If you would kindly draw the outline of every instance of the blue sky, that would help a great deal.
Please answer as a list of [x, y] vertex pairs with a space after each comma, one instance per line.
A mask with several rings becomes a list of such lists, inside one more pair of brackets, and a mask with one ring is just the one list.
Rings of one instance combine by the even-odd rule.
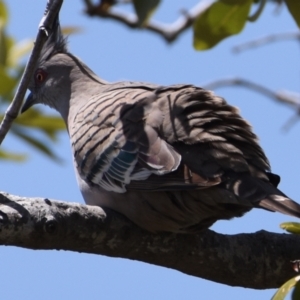
[[[61, 25], [76, 25], [83, 29], [82, 33], [70, 37], [69, 44], [72, 53], [78, 56], [100, 76], [108, 81], [133, 80], [157, 83], [166, 85], [176, 83], [191, 83], [201, 85], [216, 79], [233, 76], [238, 76], [255, 81], [275, 90], [283, 89], [299, 92], [299, 45], [294, 41], [279, 42], [236, 55], [231, 50], [233, 46], [268, 34], [296, 30], [296, 26], [284, 7], [277, 15], [273, 5], [269, 5], [260, 20], [255, 23], [248, 23], [242, 34], [228, 39], [212, 50], [204, 52], [195, 52], [192, 47], [192, 30], [186, 31], [173, 45], [168, 45], [157, 35], [142, 31], [134, 31], [112, 21], [87, 18], [83, 12], [83, 1], [65, 0], [61, 14]], [[0, 247], [1, 265], [0, 283], [2, 299], [109, 299], [215, 299], [220, 296], [229, 299], [270, 299], [275, 290], [259, 291], [223, 285], [186, 275], [176, 271], [143, 263], [123, 259], [61, 251], [36, 251], [12, 247]], [[273, 172], [281, 175], [280, 189], [300, 203], [299, 180], [298, 171], [300, 167], [299, 153], [300, 147], [299, 136], [300, 122], [296, 123], [289, 132], [283, 132], [282, 127], [294, 113], [290, 108], [278, 104], [256, 93], [240, 88], [227, 88], [215, 91], [231, 104], [239, 107], [243, 116], [252, 124], [271, 162]], [[53, 162], [8, 135], [4, 143], [4, 147], [14, 150], [30, 153], [30, 159], [24, 164], [1, 162], [0, 170], [1, 190], [23, 196], [37, 196], [83, 203], [74, 175], [68, 137], [66, 132], [61, 134], [55, 148], [63, 162], [59, 164]], [[9, 33], [19, 40], [35, 37], [38, 24], [43, 13], [46, 1], [26, 0], [8, 0], [8, 5], [10, 12]], [[262, 229], [280, 233], [279, 223], [296, 219], [262, 210], [254, 210], [242, 218], [229, 221], [219, 222], [212, 228], [216, 231], [229, 234], [244, 232], [254, 232]], [[181, 8], [191, 8], [198, 0], [175, 1], [164, 0], [159, 11], [153, 17], [163, 22], [171, 22], [176, 19]]]

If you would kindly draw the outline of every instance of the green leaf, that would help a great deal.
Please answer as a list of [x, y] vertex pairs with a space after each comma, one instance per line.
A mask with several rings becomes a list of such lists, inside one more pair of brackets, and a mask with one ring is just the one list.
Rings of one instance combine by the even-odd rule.
[[300, 279], [300, 275], [289, 280], [280, 287], [272, 298], [271, 300], [283, 300], [287, 295], [291, 289], [292, 288], [293, 288]]
[[8, 94], [13, 90], [17, 83], [16, 79], [15, 79], [8, 75], [7, 69], [0, 65], [0, 96], [4, 97]]
[[0, 66], [4, 66], [6, 65], [7, 53], [7, 45], [6, 36], [5, 32], [4, 27], [1, 26], [1, 23], [0, 26]]
[[287, 222], [280, 224], [280, 227], [288, 232], [296, 234], [300, 234], [300, 223], [294, 222]]
[[7, 37], [6, 33], [5, 32], [5, 28], [8, 18], [8, 13], [5, 6], [4, 2], [0, 0], [0, 65], [5, 66], [6, 64], [7, 54], [11, 45], [11, 38]]
[[37, 139], [31, 136], [20, 128], [16, 129], [17, 128], [13, 128], [13, 133], [17, 136], [36, 149], [40, 151], [51, 158], [57, 161], [61, 160], [55, 155], [55, 154], [48, 146], [41, 142]]
[[74, 26], [63, 26], [65, 27], [61, 27], [63, 28], [61, 29], [64, 36], [69, 35], [76, 34], [82, 32], [82, 28]]
[[0, 0], [0, 27], [4, 27], [6, 24], [8, 20], [8, 12], [4, 3], [2, 0]]
[[8, 53], [7, 62], [7, 66], [12, 67], [16, 67], [18, 64], [20, 59], [32, 50], [33, 46], [33, 41], [31, 40], [24, 40], [20, 42], [12, 45]]
[[43, 114], [38, 110], [33, 108], [29, 109], [26, 113], [22, 114], [16, 119], [14, 123], [20, 125], [29, 127], [40, 130], [46, 134], [47, 136], [53, 140], [55, 140], [58, 131], [66, 130], [66, 126], [64, 122], [61, 117], [51, 115], [47, 115]]
[[289, 11], [293, 17], [299, 28], [300, 28], [300, 4], [298, 0], [285, 0], [287, 6]]
[[19, 162], [24, 161], [26, 159], [26, 155], [22, 154], [13, 153], [5, 151], [0, 149], [0, 159], [9, 160], [11, 160]]
[[138, 24], [140, 27], [145, 26], [148, 22], [150, 18], [154, 12], [157, 8], [160, 2], [160, 0], [133, 0], [134, 7], [137, 15], [138, 17]]
[[292, 293], [292, 300], [299, 300], [300, 298], [300, 281], [297, 281], [297, 282], [294, 289]]
[[247, 20], [250, 11], [251, 5], [254, 2], [251, 0], [219, 0], [211, 5], [208, 9], [195, 20], [194, 25], [194, 48], [197, 50], [205, 50], [211, 48], [227, 37], [239, 33], [243, 28]]

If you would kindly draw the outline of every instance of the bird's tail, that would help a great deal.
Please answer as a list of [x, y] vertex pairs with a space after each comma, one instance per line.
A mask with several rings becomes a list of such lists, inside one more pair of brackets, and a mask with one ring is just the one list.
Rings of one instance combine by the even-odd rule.
[[269, 195], [263, 199], [257, 202], [257, 206], [271, 211], [275, 211], [292, 216], [299, 218], [300, 218], [300, 205], [294, 201], [287, 197], [283, 195], [273, 194], [274, 195]]
[[262, 208], [270, 211], [277, 212], [300, 218], [300, 205], [281, 192], [277, 187], [280, 181], [280, 177], [276, 175], [271, 173], [266, 173], [270, 181], [256, 177], [246, 174], [243, 176], [236, 176], [236, 174], [232, 175], [231, 179], [228, 183], [227, 188], [232, 190], [239, 197], [252, 203], [253, 207]]

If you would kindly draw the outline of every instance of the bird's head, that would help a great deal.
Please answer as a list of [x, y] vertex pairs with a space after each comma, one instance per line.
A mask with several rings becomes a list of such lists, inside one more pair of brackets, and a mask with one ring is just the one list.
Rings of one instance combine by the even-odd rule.
[[77, 67], [76, 60], [73, 55], [68, 52], [66, 44], [66, 38], [62, 35], [58, 17], [54, 23], [49, 36], [42, 50], [28, 88], [31, 92], [27, 98], [21, 110], [22, 114], [32, 106], [36, 104], [45, 104], [59, 111], [64, 119], [66, 118], [68, 113], [69, 103], [71, 96], [71, 83], [73, 79], [71, 77], [72, 70]]
[[68, 51], [66, 38], [62, 34], [58, 17], [57, 17], [53, 25], [49, 36], [43, 48], [39, 58], [34, 72], [29, 85], [29, 90], [31, 91], [24, 104], [21, 111], [23, 113], [32, 106], [39, 103], [47, 105], [57, 110], [61, 114], [65, 121], [67, 121], [70, 106], [77, 103], [84, 103], [82, 99], [88, 99], [89, 95], [99, 91], [99, 84], [103, 85], [107, 83], [102, 80], [88, 67], [79, 59], [73, 55]]

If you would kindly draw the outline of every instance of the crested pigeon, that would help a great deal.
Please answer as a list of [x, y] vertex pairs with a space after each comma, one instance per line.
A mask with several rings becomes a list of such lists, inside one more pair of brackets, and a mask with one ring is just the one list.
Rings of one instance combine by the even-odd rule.
[[109, 83], [101, 79], [77, 57], [67, 51], [66, 39], [62, 36], [57, 17], [52, 31], [44, 47], [29, 86], [31, 92], [22, 108], [22, 113], [35, 104], [41, 103], [56, 109], [65, 121], [69, 135], [73, 154], [76, 177], [83, 196], [87, 204], [110, 208], [124, 215], [139, 226], [151, 232], [166, 231], [181, 233], [191, 233], [208, 228], [217, 220], [242, 216], [246, 212], [255, 207], [300, 217], [300, 206], [277, 189], [280, 177], [270, 172], [270, 165], [250, 126], [239, 114], [238, 110], [212, 92], [193, 85], [182, 85], [162, 86], [138, 82], [125, 82]]

